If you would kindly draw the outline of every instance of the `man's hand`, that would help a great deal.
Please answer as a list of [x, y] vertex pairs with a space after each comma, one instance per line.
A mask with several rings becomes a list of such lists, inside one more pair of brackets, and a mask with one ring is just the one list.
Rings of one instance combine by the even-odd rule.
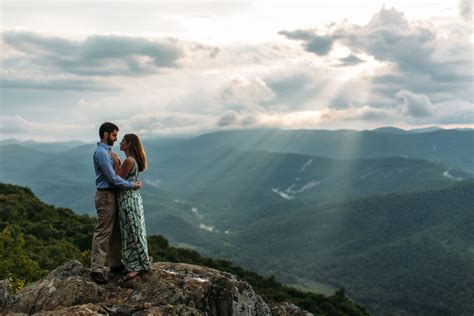
[[119, 170], [121, 165], [121, 161], [117, 154], [113, 152], [111, 152], [111, 156], [114, 163], [114, 169], [116, 173], [118, 173], [118, 169]]
[[134, 184], [134, 190], [137, 190], [141, 188], [141, 183], [138, 179]]
[[111, 156], [114, 162], [114, 164], [118, 165], [119, 166], [121, 165], [121, 161], [119, 157], [116, 153], [112, 152], [111, 151]]

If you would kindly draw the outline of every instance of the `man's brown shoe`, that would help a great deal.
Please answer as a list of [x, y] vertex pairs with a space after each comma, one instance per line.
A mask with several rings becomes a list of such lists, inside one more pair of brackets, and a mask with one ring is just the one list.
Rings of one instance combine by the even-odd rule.
[[119, 265], [121, 266], [111, 267], [110, 269], [110, 273], [113, 273], [111, 274], [116, 275], [121, 273], [125, 271], [125, 266], [123, 265]]
[[110, 273], [112, 273], [114, 275], [121, 273], [125, 271], [125, 267], [122, 263], [122, 265], [114, 267], [110, 267]]

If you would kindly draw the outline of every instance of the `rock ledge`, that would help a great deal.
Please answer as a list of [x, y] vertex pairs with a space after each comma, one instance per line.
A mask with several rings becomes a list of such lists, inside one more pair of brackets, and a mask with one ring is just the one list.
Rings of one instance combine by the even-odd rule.
[[80, 262], [74, 260], [68, 262], [54, 270], [46, 277], [25, 287], [15, 296], [9, 298], [9, 302], [0, 313], [34, 314], [38, 315], [93, 314], [122, 315], [217, 315], [222, 316], [233, 315], [313, 315], [290, 303], [280, 303], [269, 306], [252, 288], [248, 283], [237, 279], [236, 275], [209, 268], [190, 264], [161, 262], [153, 263], [151, 271], [126, 282], [122, 281], [117, 277], [105, 285], [98, 285], [90, 279], [89, 270], [82, 266]]

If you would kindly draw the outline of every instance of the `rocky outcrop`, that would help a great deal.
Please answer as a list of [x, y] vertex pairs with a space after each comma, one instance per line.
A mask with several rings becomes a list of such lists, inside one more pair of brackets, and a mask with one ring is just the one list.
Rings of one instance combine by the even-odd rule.
[[281, 303], [275, 303], [270, 305], [271, 311], [273, 316], [312, 316], [313, 314], [306, 311], [291, 303], [285, 302]]
[[240, 280], [232, 274], [200, 266], [189, 264], [161, 262], [153, 263], [151, 271], [126, 282], [122, 281], [118, 277], [103, 285], [98, 285], [90, 279], [88, 270], [77, 261], [70, 261], [50, 273], [47, 277], [27, 286], [11, 299], [3, 313], [19, 313], [43, 315], [88, 314], [135, 315], [272, 315], [272, 310], [274, 315], [311, 315], [306, 312], [295, 314], [290, 311], [301, 310], [293, 304], [274, 305], [270, 308], [248, 283]]

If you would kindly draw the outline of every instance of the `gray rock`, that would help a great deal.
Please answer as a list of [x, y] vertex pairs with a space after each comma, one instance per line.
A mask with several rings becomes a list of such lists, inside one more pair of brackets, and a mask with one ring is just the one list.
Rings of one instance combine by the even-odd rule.
[[9, 300], [8, 285], [8, 279], [6, 279], [0, 281], [0, 310], [6, 308], [7, 305]]
[[72, 260], [65, 263], [51, 272], [50, 275], [54, 276], [55, 278], [62, 279], [73, 276], [79, 276], [85, 278], [89, 275], [89, 269], [83, 267], [81, 263], [77, 260]]
[[279, 303], [271, 304], [270, 308], [273, 316], [312, 316], [313, 314], [300, 308], [297, 306], [291, 303], [283, 302], [284, 303]]
[[9, 313], [20, 313], [46, 315], [83, 314], [138, 315], [217, 315], [221, 316], [254, 315], [271, 315], [270, 309], [260, 296], [256, 294], [250, 285], [246, 282], [239, 280], [232, 274], [200, 266], [188, 264], [160, 262], [153, 263], [151, 271], [126, 282], [117, 278], [104, 285], [98, 285], [90, 279], [89, 270], [85, 268], [77, 261], [70, 261], [53, 271], [47, 276], [37, 282], [28, 285], [17, 294], [14, 302], [8, 305], [4, 312]]

